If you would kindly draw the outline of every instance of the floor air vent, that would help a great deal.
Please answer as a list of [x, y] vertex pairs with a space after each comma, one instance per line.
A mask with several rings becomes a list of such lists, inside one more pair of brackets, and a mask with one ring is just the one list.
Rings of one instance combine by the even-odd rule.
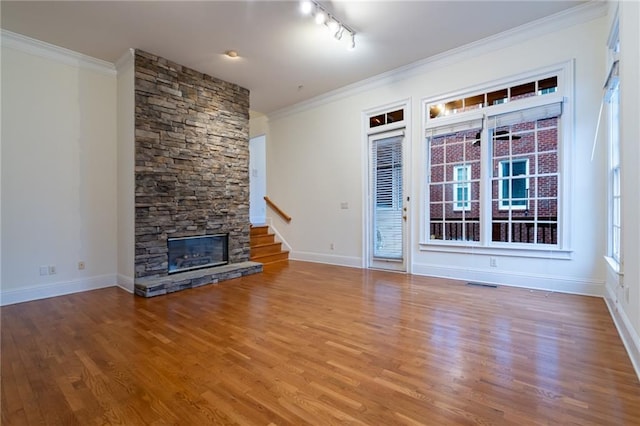
[[498, 286], [494, 284], [481, 283], [473, 282], [469, 282], [465, 285], [471, 286], [475, 286], [493, 288], [497, 288]]

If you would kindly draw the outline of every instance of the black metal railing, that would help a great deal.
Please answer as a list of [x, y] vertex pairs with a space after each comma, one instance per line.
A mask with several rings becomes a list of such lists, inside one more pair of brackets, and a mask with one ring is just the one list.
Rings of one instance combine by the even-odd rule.
[[[558, 230], [557, 217], [538, 217], [536, 222], [529, 217], [515, 217], [509, 223], [507, 219], [495, 218], [491, 225], [491, 237], [493, 242], [506, 242], [548, 244], [555, 245], [558, 241]], [[480, 218], [467, 218], [463, 221], [448, 220], [444, 222], [442, 218], [431, 218], [430, 225], [430, 236], [432, 240], [467, 241], [480, 241]]]

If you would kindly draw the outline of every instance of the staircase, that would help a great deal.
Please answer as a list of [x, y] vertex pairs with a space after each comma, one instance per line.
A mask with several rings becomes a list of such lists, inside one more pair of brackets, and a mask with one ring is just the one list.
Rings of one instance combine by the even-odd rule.
[[282, 249], [281, 242], [275, 242], [275, 235], [269, 232], [269, 225], [251, 225], [250, 232], [250, 260], [253, 261], [265, 264], [288, 260], [288, 251]]

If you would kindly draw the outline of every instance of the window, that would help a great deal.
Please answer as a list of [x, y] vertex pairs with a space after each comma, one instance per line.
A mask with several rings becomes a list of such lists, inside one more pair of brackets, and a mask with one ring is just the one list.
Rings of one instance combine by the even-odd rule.
[[404, 109], [399, 109], [393, 111], [373, 116], [369, 118], [369, 127], [372, 128], [389, 124], [402, 121], [404, 120]]
[[617, 264], [621, 264], [621, 233], [622, 229], [621, 216], [621, 181], [620, 144], [619, 130], [620, 124], [619, 77], [619, 63], [618, 58], [620, 45], [619, 41], [618, 22], [617, 17], [613, 24], [608, 44], [609, 44], [610, 71], [604, 86], [605, 94], [603, 102], [607, 103], [608, 115], [609, 187], [609, 198], [608, 202], [609, 206], [608, 235], [609, 243], [608, 256], [614, 260]]
[[430, 162], [428, 191], [429, 195], [430, 225], [430, 239], [448, 241], [480, 241], [480, 207], [479, 203], [480, 183], [480, 136], [482, 121], [477, 119], [460, 123], [454, 126], [444, 126], [429, 130], [429, 156]]
[[[489, 106], [501, 104], [516, 100], [533, 96], [541, 96], [557, 92], [558, 79], [557, 76], [551, 76], [544, 79], [529, 81], [487, 92], [480, 93], [465, 97], [453, 99], [446, 102], [435, 103], [428, 105], [429, 117], [430, 119], [456, 114]], [[383, 124], [384, 115], [371, 118]]]
[[443, 244], [466, 245], [493, 248], [536, 248], [568, 252], [560, 231], [564, 212], [562, 207], [561, 171], [568, 169], [568, 162], [561, 165], [562, 139], [571, 133], [561, 127], [564, 100], [567, 95], [562, 83], [568, 80], [570, 64], [560, 70], [495, 86], [489, 90], [481, 90], [453, 98], [425, 102], [426, 141], [427, 157], [426, 223], [423, 244], [435, 244], [431, 249]]
[[457, 211], [465, 210], [469, 211], [471, 207], [470, 198], [471, 184], [470, 186], [471, 172], [471, 167], [468, 165], [463, 165], [459, 166], [454, 166], [453, 173], [453, 182], [454, 180], [453, 190], [454, 202], [453, 209]]
[[611, 251], [610, 256], [619, 264], [621, 260], [621, 200], [620, 177], [620, 169], [619, 164], [612, 169], [611, 208], [611, 221], [610, 225], [611, 239]]
[[559, 165], [558, 148], [559, 136], [558, 127], [561, 114], [561, 103], [554, 103], [537, 107], [501, 114], [489, 118], [489, 131], [491, 142], [491, 151], [490, 156], [493, 167], [492, 179], [492, 241], [506, 243], [547, 244], [557, 245], [558, 241], [558, 205]]
[[619, 86], [617, 76], [617, 70], [618, 62], [615, 62], [607, 84], [608, 88], [606, 97], [609, 112], [608, 116], [609, 126], [608, 138], [609, 146], [609, 242], [609, 256], [619, 264], [621, 259], [621, 181], [620, 177], [621, 171], [619, 150], [620, 152], [619, 125]]

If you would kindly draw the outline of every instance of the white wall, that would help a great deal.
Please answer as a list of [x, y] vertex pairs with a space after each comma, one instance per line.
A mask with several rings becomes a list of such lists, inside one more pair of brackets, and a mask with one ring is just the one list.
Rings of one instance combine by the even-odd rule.
[[266, 204], [264, 197], [266, 194], [266, 135], [259, 135], [251, 138], [249, 142], [249, 161], [250, 183], [250, 222], [253, 224], [262, 224], [266, 223]]
[[[606, 212], [604, 205], [606, 190], [605, 183], [602, 179], [606, 164], [606, 152], [603, 145], [598, 146], [598, 155], [591, 162], [591, 150], [602, 93], [601, 87], [606, 71], [601, 46], [606, 36], [606, 19], [600, 18], [583, 24], [547, 34], [479, 57], [471, 58], [458, 64], [439, 70], [432, 80], [447, 82], [447, 90], [453, 90], [457, 80], [466, 81], [468, 86], [497, 77], [512, 75], [539, 67], [574, 59], [575, 63], [575, 94], [572, 101], [575, 117], [574, 138], [570, 153], [572, 167], [569, 175], [571, 191], [570, 218], [567, 224], [570, 237], [570, 247], [573, 251], [571, 260], [556, 260], [549, 258], [538, 259], [503, 256], [497, 258], [497, 268], [489, 268], [489, 256], [482, 254], [473, 255], [426, 252], [416, 254], [414, 261], [415, 268], [425, 274], [483, 281], [560, 291], [599, 295], [603, 294], [604, 272], [601, 247], [605, 245], [605, 224]], [[565, 116], [563, 120], [564, 125], [571, 125], [571, 117]], [[498, 72], [494, 64], [500, 64]], [[419, 156], [421, 151], [413, 151]]]
[[[267, 194], [294, 218], [289, 225], [274, 218], [274, 224], [293, 249], [292, 258], [356, 266], [363, 266], [363, 193], [365, 186], [364, 170], [366, 163], [361, 115], [362, 111], [410, 98], [412, 126], [408, 131], [412, 154], [411, 205], [411, 269], [414, 273], [447, 276], [463, 279], [471, 277], [485, 281], [589, 294], [603, 294], [605, 269], [601, 261], [605, 237], [605, 186], [601, 179], [605, 172], [604, 148], [594, 162], [589, 161], [606, 69], [602, 49], [607, 29], [604, 7], [594, 6], [581, 21], [554, 22], [552, 27], [538, 24], [456, 53], [424, 64], [408, 72], [385, 76], [379, 83], [362, 84], [357, 88], [285, 111], [270, 115], [267, 145]], [[498, 257], [498, 268], [489, 268], [489, 256], [419, 251], [419, 221], [421, 217], [421, 187], [419, 170], [424, 167], [421, 108], [421, 100], [478, 85], [568, 60], [575, 60], [575, 96], [572, 100], [575, 113], [574, 141], [571, 150], [573, 167], [571, 173], [573, 205], [570, 222], [573, 252], [571, 260], [536, 259], [512, 257]], [[349, 202], [349, 210], [340, 209], [341, 202]]]
[[[291, 258], [318, 261], [355, 266], [361, 266], [362, 248], [362, 160], [362, 152], [360, 127], [362, 103], [349, 98], [340, 102], [328, 104], [269, 122], [269, 133], [267, 139], [267, 193], [272, 200], [293, 218], [288, 224], [276, 215], [271, 215], [274, 226], [292, 248]], [[349, 203], [349, 209], [340, 209], [342, 201]], [[333, 242], [334, 250], [329, 249]]]
[[250, 139], [258, 136], [265, 135], [268, 131], [268, 118], [263, 114], [250, 111], [250, 130], [249, 128], [250, 135]]
[[[2, 65], [2, 305], [115, 284], [116, 258], [116, 78], [113, 71], [75, 65], [63, 60], [49, 59], [10, 47], [21, 43], [3, 33]], [[39, 266], [55, 266], [56, 274], [40, 275]], [[78, 270], [78, 261], [85, 261], [85, 270]]]
[[134, 172], [135, 154], [135, 109], [134, 58], [133, 51], [127, 51], [117, 63], [117, 203], [117, 259], [118, 285], [132, 292], [134, 288], [135, 230], [135, 176]]
[[[268, 132], [268, 117], [261, 113], [250, 111], [250, 121], [249, 125], [250, 141], [250, 220], [252, 224], [257, 224], [266, 223], [267, 208], [263, 196], [268, 195], [266, 192], [266, 152], [267, 148], [266, 139], [266, 135]], [[257, 172], [258, 176], [254, 176], [254, 168]]]

